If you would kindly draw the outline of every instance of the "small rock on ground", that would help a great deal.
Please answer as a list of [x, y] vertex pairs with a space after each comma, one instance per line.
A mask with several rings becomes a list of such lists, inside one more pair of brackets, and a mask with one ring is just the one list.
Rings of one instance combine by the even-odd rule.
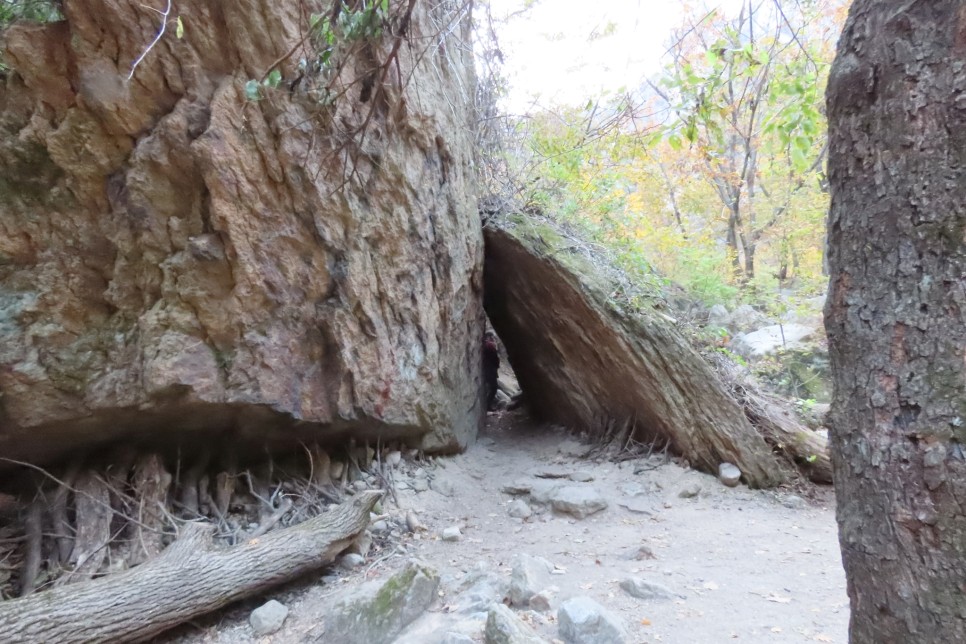
[[348, 553], [341, 558], [340, 562], [340, 566], [346, 569], [351, 569], [359, 567], [365, 563], [365, 559], [362, 555], [355, 553]]
[[550, 562], [542, 558], [534, 557], [524, 553], [519, 553], [512, 558], [511, 578], [509, 592], [509, 598], [511, 606], [527, 606], [531, 598], [550, 584], [551, 574], [554, 568]]
[[430, 485], [431, 488], [438, 493], [446, 497], [453, 497], [456, 493], [453, 483], [445, 479], [436, 478], [432, 481]]
[[484, 644], [546, 644], [546, 641], [541, 638], [527, 625], [523, 622], [508, 608], [502, 604], [495, 604], [489, 609], [484, 634]]
[[630, 577], [622, 580], [619, 585], [628, 594], [639, 599], [670, 599], [674, 597], [674, 593], [665, 586], [636, 577]]
[[462, 535], [459, 527], [455, 526], [451, 526], [444, 529], [441, 536], [444, 541], [459, 541]]
[[608, 503], [598, 491], [593, 487], [581, 485], [566, 485], [555, 489], [550, 493], [549, 500], [554, 510], [570, 514], [581, 520], [590, 515], [603, 510], [608, 507]]
[[529, 505], [523, 500], [518, 499], [511, 502], [508, 507], [507, 512], [510, 517], [522, 519], [529, 518], [533, 513]]
[[387, 644], [395, 640], [402, 630], [425, 612], [437, 595], [439, 577], [435, 570], [413, 561], [387, 580], [366, 585], [357, 592], [339, 600], [324, 617], [326, 628], [324, 639], [315, 640], [321, 642], [338, 642], [342, 644]]
[[253, 611], [250, 616], [249, 621], [255, 634], [260, 637], [276, 632], [281, 627], [287, 616], [289, 611], [286, 606], [275, 600], [271, 600]]
[[696, 483], [691, 483], [686, 485], [679, 491], [678, 496], [685, 499], [695, 497], [699, 495], [701, 491], [701, 486]]
[[793, 509], [803, 509], [807, 507], [807, 504], [804, 499], [796, 495], [790, 495], [783, 500], [783, 505], [788, 508]]
[[568, 600], [561, 605], [557, 614], [560, 638], [567, 644], [624, 644], [626, 635], [618, 619], [607, 611], [597, 602], [587, 596], [578, 596]]
[[729, 487], [734, 487], [738, 485], [742, 474], [739, 468], [733, 464], [729, 463], [720, 463], [718, 470], [718, 478], [723, 484]]

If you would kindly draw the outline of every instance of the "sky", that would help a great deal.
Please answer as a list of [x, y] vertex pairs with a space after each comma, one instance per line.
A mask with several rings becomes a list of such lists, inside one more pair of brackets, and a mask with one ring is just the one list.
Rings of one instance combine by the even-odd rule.
[[[507, 107], [515, 113], [553, 104], [579, 105], [603, 91], [618, 91], [623, 88], [637, 88], [644, 77], [658, 71], [665, 62], [663, 56], [672, 41], [672, 33], [681, 23], [687, 3], [695, 7], [697, 2], [686, 3], [675, 0], [540, 0], [523, 18], [512, 18], [500, 31], [501, 49], [505, 57], [504, 71], [511, 85]], [[494, 15], [499, 18], [520, 9], [526, 0], [491, 0]], [[742, 0], [721, 0], [707, 3], [709, 7], [721, 6], [728, 11], [736, 10]]]

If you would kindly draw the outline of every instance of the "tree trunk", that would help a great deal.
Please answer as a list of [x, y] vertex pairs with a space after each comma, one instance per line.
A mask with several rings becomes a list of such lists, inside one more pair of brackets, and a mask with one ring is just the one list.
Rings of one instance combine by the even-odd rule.
[[156, 558], [128, 571], [86, 582], [59, 587], [24, 598], [0, 602], [0, 633], [4, 642], [37, 642], [80, 643], [142, 641], [192, 618], [217, 609], [329, 563], [365, 529], [371, 509], [382, 493], [363, 492], [338, 508], [300, 524], [270, 533], [229, 549], [215, 548], [210, 541], [210, 526], [189, 522], [182, 529], [181, 537]]
[[962, 283], [966, 270], [966, 169], [963, 152], [966, 148], [966, 80], [961, 63], [966, 54], [966, 12], [961, 1], [856, 0], [851, 9], [828, 85], [831, 205], [829, 228], [830, 290], [825, 311], [834, 384], [831, 432], [839, 528], [852, 612], [850, 631], [853, 644], [966, 642], [966, 430], [966, 292]]

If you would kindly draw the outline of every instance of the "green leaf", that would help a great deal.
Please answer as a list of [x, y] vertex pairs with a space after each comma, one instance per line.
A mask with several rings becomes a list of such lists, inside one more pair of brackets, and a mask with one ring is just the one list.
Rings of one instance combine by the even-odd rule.
[[184, 27], [182, 19], [179, 15], [176, 19], [176, 36], [179, 40], [183, 38], [184, 34]]
[[260, 100], [261, 97], [260, 92], [260, 86], [256, 80], [249, 80], [245, 85], [245, 95], [247, 100], [254, 101]]
[[278, 87], [282, 79], [282, 75], [279, 69], [276, 68], [271, 71], [263, 83], [267, 86], [274, 88]]
[[672, 134], [667, 137], [667, 141], [671, 148], [675, 150], [680, 150], [682, 146], [682, 142], [680, 138], [677, 134]]

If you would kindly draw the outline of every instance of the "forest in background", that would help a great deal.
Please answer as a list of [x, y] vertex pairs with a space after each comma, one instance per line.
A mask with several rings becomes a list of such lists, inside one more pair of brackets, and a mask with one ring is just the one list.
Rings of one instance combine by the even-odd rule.
[[[734, 14], [713, 8], [713, 2], [686, 6], [683, 20], [668, 44], [662, 71], [632, 87], [589, 98], [585, 105], [546, 107], [498, 120], [503, 147], [483, 179], [482, 192], [512, 196], [513, 203], [563, 222], [609, 250], [629, 276], [650, 280], [655, 274], [684, 287], [692, 298], [706, 305], [750, 303], [777, 317], [806, 298], [822, 294], [828, 279], [824, 265], [825, 223], [829, 200], [825, 166], [827, 147], [824, 99], [827, 77], [848, 8], [848, 0], [821, 0], [793, 3], [748, 1]], [[498, 97], [507, 91], [488, 69], [482, 73], [484, 90]], [[498, 45], [478, 52], [485, 64], [499, 58]]]

